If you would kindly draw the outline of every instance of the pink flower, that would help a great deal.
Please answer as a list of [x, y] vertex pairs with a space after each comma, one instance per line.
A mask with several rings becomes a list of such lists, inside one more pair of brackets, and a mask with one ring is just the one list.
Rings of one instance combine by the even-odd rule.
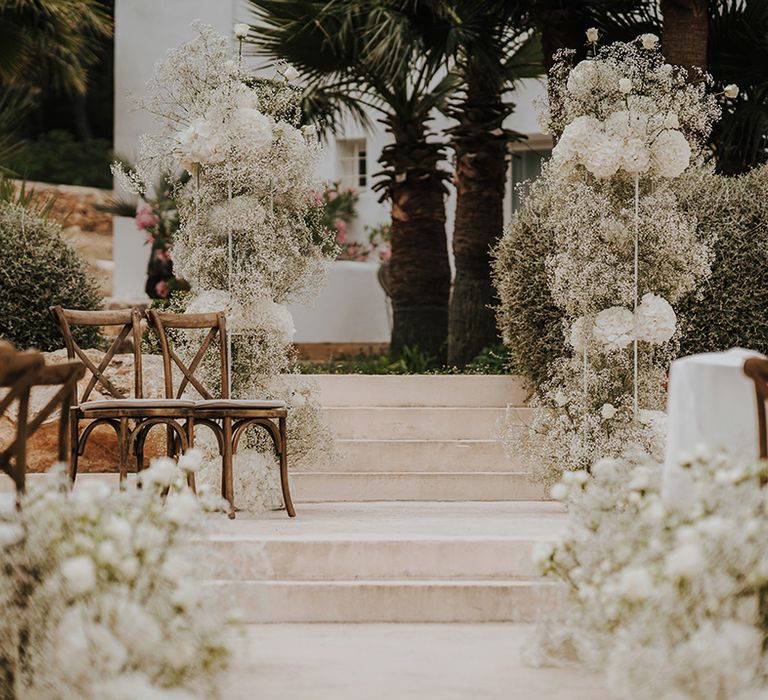
[[313, 195], [314, 200], [315, 204], [319, 205], [323, 203], [323, 196], [322, 194], [318, 192], [314, 192]]
[[169, 261], [171, 258], [171, 250], [169, 246], [164, 249], [156, 249], [154, 254], [157, 259], [163, 261]]
[[338, 196], [338, 192], [335, 190], [328, 190], [326, 194], [328, 201], [331, 202], [335, 200]]
[[166, 281], [162, 280], [157, 282], [155, 286], [155, 292], [159, 298], [169, 298], [170, 290]]
[[159, 223], [159, 219], [153, 212], [149, 205], [146, 205], [137, 212], [135, 219], [136, 226], [140, 230], [146, 229]]
[[348, 193], [352, 195], [357, 195], [359, 194], [359, 190], [357, 187], [353, 186], [348, 188]]
[[338, 219], [334, 221], [334, 226], [337, 232], [336, 239], [338, 243], [342, 244], [347, 241], [347, 230], [346, 223], [343, 219]]
[[388, 262], [391, 258], [391, 248], [388, 246], [379, 249], [379, 258], [381, 262]]

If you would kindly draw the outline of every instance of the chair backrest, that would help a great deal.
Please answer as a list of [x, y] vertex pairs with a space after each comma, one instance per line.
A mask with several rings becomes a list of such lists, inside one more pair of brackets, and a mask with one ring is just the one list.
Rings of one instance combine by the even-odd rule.
[[768, 426], [766, 423], [766, 401], [768, 401], [768, 359], [755, 357], [746, 360], [743, 369], [745, 374], [752, 379], [755, 385], [758, 417], [758, 431], [759, 455], [761, 459], [768, 459]]
[[[78, 399], [80, 403], [87, 402], [93, 390], [98, 384], [114, 398], [128, 398], [108, 379], [104, 373], [127, 337], [132, 335], [133, 347], [133, 364], [134, 398], [143, 398], [143, 380], [141, 350], [141, 327], [142, 313], [138, 308], [119, 310], [96, 311], [69, 310], [55, 305], [51, 310], [61, 330], [69, 359], [80, 359], [92, 376]], [[119, 331], [98, 365], [94, 363], [77, 343], [74, 338], [71, 326], [121, 327]]]
[[[182, 398], [185, 390], [191, 384], [204, 399], [220, 398], [229, 399], [229, 362], [227, 342], [226, 319], [224, 311], [218, 312], [194, 314], [181, 314], [160, 312], [149, 308], [147, 315], [159, 338], [163, 359], [166, 398]], [[197, 352], [188, 364], [179, 356], [169, 340], [167, 329], [208, 330]], [[214, 397], [209, 388], [205, 386], [195, 373], [215, 339], [218, 339], [220, 383], [220, 396]], [[174, 365], [180, 370], [182, 377], [178, 387], [174, 390], [173, 381], [173, 371]]]
[[[15, 432], [10, 442], [0, 449], [0, 471], [4, 471], [14, 480], [18, 494], [23, 492], [25, 485], [27, 441], [55, 410], [59, 409], [59, 459], [63, 460], [67, 456], [66, 433], [68, 422], [68, 406], [72, 404], [78, 381], [84, 374], [85, 369], [81, 361], [73, 360], [57, 365], [45, 365], [42, 354], [35, 351], [18, 352], [8, 343], [0, 341], [0, 386], [9, 389], [0, 400], [0, 415], [4, 414], [15, 400], [19, 403], [15, 425]], [[56, 391], [34, 417], [30, 416], [30, 390], [36, 386], [59, 386]]]

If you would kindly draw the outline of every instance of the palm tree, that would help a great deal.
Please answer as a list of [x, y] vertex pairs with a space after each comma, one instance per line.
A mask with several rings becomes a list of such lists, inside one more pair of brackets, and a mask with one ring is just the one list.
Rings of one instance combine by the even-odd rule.
[[449, 131], [455, 158], [454, 182], [457, 196], [453, 243], [455, 274], [449, 311], [448, 364], [463, 367], [484, 348], [499, 343], [494, 310], [496, 299], [491, 280], [491, 250], [501, 236], [504, 218], [503, 209], [507, 176], [507, 147], [510, 141], [523, 139], [521, 135], [504, 128], [504, 122], [516, 107], [506, 96], [519, 78], [539, 76], [543, 71], [541, 50], [537, 35], [530, 28], [525, 4], [504, 0], [464, 0], [451, 4], [458, 31], [455, 69], [462, 80], [461, 90], [448, 109], [448, 114], [458, 122]]
[[662, 50], [668, 62], [688, 68], [698, 67], [706, 70], [707, 62], [709, 15], [708, 0], [661, 0], [660, 6], [663, 19]]
[[100, 0], [0, 0], [0, 85], [28, 88], [45, 84], [58, 91], [83, 93], [87, 82], [87, 66], [97, 58], [95, 38], [111, 35], [112, 23], [109, 8]]
[[436, 109], [442, 107], [454, 87], [455, 77], [444, 73], [439, 57], [422, 40], [426, 26], [418, 27], [405, 13], [391, 12], [393, 3], [362, 0], [250, 0], [260, 30], [251, 48], [258, 55], [289, 62], [301, 70], [308, 80], [327, 95], [347, 93], [358, 103], [372, 109], [393, 139], [383, 150], [380, 159], [383, 168], [374, 187], [392, 206], [392, 252], [389, 284], [393, 309], [392, 353], [397, 356], [406, 347], [416, 347], [439, 360], [444, 359], [447, 333], [450, 276], [445, 229], [445, 198], [448, 173], [439, 166], [445, 156], [443, 143], [435, 139], [429, 125]]

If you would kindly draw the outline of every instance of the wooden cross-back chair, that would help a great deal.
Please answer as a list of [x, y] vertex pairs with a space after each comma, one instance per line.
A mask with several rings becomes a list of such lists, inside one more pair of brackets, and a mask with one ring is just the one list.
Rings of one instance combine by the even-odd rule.
[[766, 422], [766, 401], [768, 401], [768, 358], [753, 357], [746, 360], [743, 368], [744, 372], [753, 382], [755, 386], [757, 404], [758, 426], [758, 435], [759, 457], [762, 459], [768, 459], [768, 425]]
[[[229, 517], [235, 518], [233, 458], [242, 437], [249, 427], [258, 426], [268, 431], [279, 459], [282, 494], [288, 515], [294, 518], [295, 512], [290, 493], [288, 477], [286, 421], [288, 412], [285, 402], [269, 400], [243, 400], [230, 398], [229, 373], [229, 359], [225, 314], [221, 312], [197, 314], [184, 314], [164, 313], [151, 309], [146, 313], [158, 335], [163, 356], [166, 397], [180, 399], [191, 386], [202, 398], [195, 401], [195, 407], [188, 419], [187, 427], [190, 443], [193, 439], [195, 425], [204, 425], [212, 430], [216, 436], [222, 459], [222, 495], [230, 504]], [[167, 329], [209, 330], [203, 337], [199, 350], [189, 362], [181, 358], [170, 341]], [[219, 397], [215, 398], [212, 391], [195, 375], [208, 351], [218, 348], [218, 363]], [[174, 367], [181, 376], [178, 386], [174, 388]]]
[[[15, 433], [10, 443], [0, 450], [0, 469], [12, 477], [18, 496], [25, 492], [27, 441], [51, 415], [58, 408], [60, 412], [58, 424], [58, 460], [66, 463], [68, 456], [68, 433], [69, 407], [76, 393], [78, 380], [84, 376], [85, 368], [81, 362], [74, 360], [58, 365], [45, 365], [42, 354], [35, 351], [19, 352], [8, 343], [0, 341], [0, 386], [8, 389], [0, 400], [0, 415], [4, 414], [16, 400], [18, 406]], [[59, 386], [58, 390], [34, 416], [30, 416], [30, 391], [37, 386]]]
[[[111, 311], [91, 311], [69, 310], [56, 306], [51, 309], [63, 335], [68, 357], [80, 359], [91, 376], [82, 393], [72, 405], [70, 413], [70, 475], [73, 481], [77, 474], [78, 457], [83, 455], [88, 439], [95, 428], [101, 425], [109, 425], [115, 430], [118, 440], [120, 484], [125, 482], [131, 450], [135, 454], [137, 472], [144, 467], [144, 443], [149, 432], [155, 425], [162, 424], [175, 435], [176, 440], [169, 440], [168, 449], [172, 457], [172, 445], [178, 445], [183, 452], [188, 448], [187, 434], [179, 420], [185, 419], [194, 407], [194, 402], [161, 398], [144, 398], [141, 348], [142, 312], [136, 308]], [[73, 325], [121, 328], [98, 364], [91, 360], [75, 340], [72, 331]], [[133, 344], [133, 397], [126, 397], [104, 374], [125, 341], [129, 336]], [[89, 400], [96, 386], [113, 398], [106, 400]], [[81, 432], [80, 425], [84, 420], [89, 422]]]

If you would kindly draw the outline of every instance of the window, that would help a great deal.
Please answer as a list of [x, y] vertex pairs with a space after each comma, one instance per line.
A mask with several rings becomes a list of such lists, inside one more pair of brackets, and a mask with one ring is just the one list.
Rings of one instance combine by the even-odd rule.
[[536, 179], [540, 173], [542, 164], [551, 154], [551, 149], [539, 149], [535, 150], [515, 150], [511, 154], [512, 213], [518, 210], [526, 193], [526, 187], [519, 188], [520, 183]]
[[339, 161], [340, 181], [342, 186], [346, 188], [356, 188], [362, 190], [367, 187], [367, 152], [365, 139], [344, 139], [337, 142], [337, 149]]

